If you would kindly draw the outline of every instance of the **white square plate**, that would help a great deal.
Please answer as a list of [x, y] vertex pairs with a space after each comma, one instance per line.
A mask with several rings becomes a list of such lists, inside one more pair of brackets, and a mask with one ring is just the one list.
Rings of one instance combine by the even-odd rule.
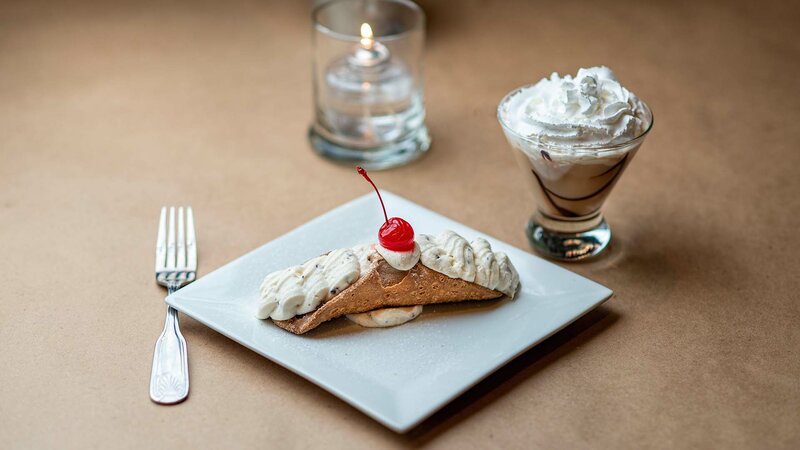
[[403, 198], [384, 191], [383, 195], [388, 211], [409, 221], [418, 234], [437, 234], [446, 229], [453, 230], [470, 240], [483, 235], [496, 250], [505, 252], [520, 273], [521, 287], [516, 299], [427, 306], [418, 318], [402, 326], [384, 329], [361, 328], [343, 318], [329, 322], [302, 336], [292, 334], [253, 316], [261, 281], [270, 272], [300, 263], [333, 249], [375, 241], [383, 216], [374, 193], [363, 196], [322, 215], [205, 276], [167, 298], [170, 305], [232, 339], [322, 387], [398, 433], [407, 431], [506, 363], [572, 322], [610, 297], [612, 291], [596, 283], [431, 211]]

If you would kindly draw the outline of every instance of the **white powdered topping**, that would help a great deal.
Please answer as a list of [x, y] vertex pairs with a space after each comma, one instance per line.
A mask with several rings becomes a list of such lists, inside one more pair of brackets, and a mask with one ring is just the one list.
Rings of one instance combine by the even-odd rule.
[[518, 134], [545, 144], [572, 146], [612, 145], [625, 142], [642, 135], [652, 120], [649, 111], [635, 95], [620, 84], [609, 68], [602, 66], [586, 69], [580, 68], [574, 78], [567, 74], [563, 78], [554, 72], [549, 79], [545, 78], [534, 85], [522, 89], [502, 103], [499, 113], [506, 126]]
[[385, 308], [358, 314], [353, 314], [347, 315], [347, 318], [361, 326], [374, 328], [379, 327], [390, 327], [400, 325], [416, 318], [424, 310], [422, 305], [391, 308]]
[[376, 250], [386, 261], [390, 265], [394, 268], [401, 271], [407, 271], [414, 267], [420, 258], [420, 250], [419, 245], [415, 243], [414, 251], [404, 252], [393, 251], [385, 248], [380, 245], [376, 245]]
[[490, 245], [486, 240], [478, 238], [471, 244], [462, 237], [454, 232], [448, 230], [435, 237], [428, 235], [420, 235], [417, 240], [421, 251], [420, 261], [427, 267], [453, 278], [459, 278], [503, 293], [513, 298], [519, 283], [519, 276], [507, 256], [501, 252], [493, 252]]
[[284, 320], [313, 311], [324, 301], [329, 299], [353, 284], [369, 266], [368, 257], [372, 249], [367, 245], [353, 248], [339, 249], [312, 259], [303, 264], [272, 273], [265, 278], [261, 286], [261, 299], [256, 314], [259, 319], [271, 318], [275, 320]]

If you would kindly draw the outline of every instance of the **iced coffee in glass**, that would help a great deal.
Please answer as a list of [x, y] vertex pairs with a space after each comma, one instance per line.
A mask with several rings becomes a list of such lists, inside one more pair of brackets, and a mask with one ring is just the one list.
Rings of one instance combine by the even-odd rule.
[[537, 208], [527, 227], [528, 238], [535, 249], [549, 257], [562, 260], [579, 260], [599, 254], [610, 243], [611, 231], [601, 212], [601, 207], [616, 183], [642, 144], [653, 123], [653, 114], [646, 104], [619, 83], [611, 70], [604, 66], [578, 70], [575, 76], [553, 74], [537, 83], [514, 90], [503, 99], [498, 108], [498, 118], [533, 194]]

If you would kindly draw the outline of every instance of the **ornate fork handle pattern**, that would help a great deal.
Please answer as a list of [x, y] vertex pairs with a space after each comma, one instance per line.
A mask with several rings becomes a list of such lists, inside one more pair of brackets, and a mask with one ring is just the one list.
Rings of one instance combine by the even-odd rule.
[[[167, 224], [167, 208], [162, 208], [157, 239], [155, 271], [157, 283], [167, 288], [170, 295], [183, 286], [193, 281], [196, 277], [197, 255], [193, 214], [191, 208], [187, 208], [184, 221], [184, 207], [178, 208], [176, 221], [176, 211], [173, 206], [169, 211], [169, 220]], [[173, 404], [181, 402], [188, 397], [189, 383], [187, 345], [179, 327], [178, 312], [169, 305], [163, 330], [155, 344], [149, 391], [152, 401], [161, 404]]]
[[[188, 395], [189, 386], [188, 359], [186, 342], [180, 331], [177, 311], [168, 305], [164, 328], [155, 345], [150, 388], [150, 396], [153, 401], [164, 404], [173, 404], [183, 401]], [[177, 283], [171, 282], [168, 286], [169, 293], [171, 294], [179, 288]]]

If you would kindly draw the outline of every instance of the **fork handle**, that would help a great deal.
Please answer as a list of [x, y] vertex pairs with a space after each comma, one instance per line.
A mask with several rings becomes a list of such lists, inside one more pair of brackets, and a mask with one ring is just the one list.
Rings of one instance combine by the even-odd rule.
[[156, 342], [150, 382], [150, 396], [153, 401], [160, 404], [176, 404], [188, 398], [189, 384], [187, 349], [186, 342], [180, 331], [178, 319], [178, 312], [172, 307], [168, 306], [164, 329]]

